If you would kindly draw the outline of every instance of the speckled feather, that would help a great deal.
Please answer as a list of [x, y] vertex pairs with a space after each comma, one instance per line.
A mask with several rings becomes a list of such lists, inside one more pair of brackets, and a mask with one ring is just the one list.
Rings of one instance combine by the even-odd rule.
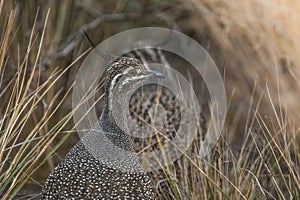
[[[135, 154], [127, 154], [120, 163], [115, 157], [120, 152], [108, 152], [116, 149], [134, 152], [134, 150], [129, 136], [122, 131], [116, 124], [113, 118], [109, 105], [112, 80], [118, 75], [122, 73], [128, 68], [132, 68], [142, 71], [146, 70], [138, 60], [130, 58], [122, 58], [113, 62], [106, 70], [105, 101], [105, 106], [98, 123], [93, 130], [81, 139], [72, 149], [61, 163], [51, 172], [42, 189], [41, 199], [154, 199], [155, 195], [152, 184], [148, 176], [142, 169]], [[98, 144], [101, 148], [88, 149]], [[105, 144], [103, 138], [110, 141]], [[131, 171], [126, 169], [135, 169]]]
[[97, 159], [87, 150], [82, 142], [78, 142], [68, 154], [62, 162], [62, 163], [57, 166], [49, 176], [43, 187], [42, 199], [153, 199], [154, 194], [151, 181], [150, 181], [148, 176], [144, 173], [132, 173], [116, 170], [103, 165], [102, 162]]
[[[140, 137], [133, 137], [132, 139], [134, 142], [135, 151], [137, 152], [150, 151], [148, 150], [154, 151], [160, 149], [160, 145], [168, 142], [172, 140], [176, 133], [179, 127], [181, 118], [180, 102], [176, 97], [174, 93], [167, 88], [156, 84], [148, 84], [138, 89], [131, 97], [129, 103], [130, 116], [134, 122], [135, 126], [132, 130], [137, 133], [132, 134]], [[148, 138], [141, 138], [141, 133], [145, 132], [145, 129], [153, 129], [153, 128], [145, 126], [148, 124], [150, 125], [154, 123], [155, 124], [155, 128], [161, 132], [155, 134], [154, 130], [152, 130], [152, 136]], [[159, 109], [161, 105], [162, 109]]]

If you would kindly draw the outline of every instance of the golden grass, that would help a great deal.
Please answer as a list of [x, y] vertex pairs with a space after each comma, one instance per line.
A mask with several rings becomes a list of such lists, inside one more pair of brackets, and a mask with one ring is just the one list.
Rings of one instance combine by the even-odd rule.
[[[44, 165], [61, 145], [68, 138], [69, 134], [63, 135], [58, 143], [53, 143], [54, 140], [72, 118], [72, 113], [66, 113], [60, 120], [56, 119], [56, 124], [50, 127], [50, 123], [66, 98], [71, 91], [71, 87], [60, 97], [62, 91], [58, 91], [47, 103], [46, 98], [50, 91], [62, 77], [78, 60], [81, 56], [64, 69], [56, 69], [51, 73], [46, 81], [40, 83], [40, 72], [39, 65], [41, 57], [41, 50], [44, 45], [44, 38], [49, 12], [46, 14], [41, 32], [36, 33], [37, 12], [27, 45], [28, 47], [22, 59], [18, 51], [17, 64], [15, 73], [12, 77], [8, 77], [11, 69], [8, 65], [9, 61], [7, 54], [8, 50], [13, 38], [12, 27], [15, 12], [13, 9], [9, 15], [4, 35], [1, 39], [1, 52], [0, 56], [1, 70], [1, 92], [0, 96], [1, 100], [1, 115], [0, 128], [1, 132], [0, 139], [0, 170], [1, 174], [0, 181], [0, 190], [1, 198], [6, 199], [13, 198], [29, 180], [40, 185], [40, 183], [32, 178], [32, 175]], [[29, 62], [30, 56], [33, 60], [33, 63]], [[36, 51], [32, 50], [37, 47]]]

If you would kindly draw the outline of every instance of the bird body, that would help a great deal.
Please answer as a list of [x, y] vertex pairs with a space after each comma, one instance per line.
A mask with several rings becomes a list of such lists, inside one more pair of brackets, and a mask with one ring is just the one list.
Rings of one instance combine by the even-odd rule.
[[83, 143], [80, 140], [72, 149], [65, 158], [60, 165], [58, 165], [50, 175], [43, 189], [42, 199], [153, 199], [154, 195], [152, 184], [148, 176], [143, 172], [127, 172], [123, 170], [117, 170], [103, 164], [100, 160], [96, 158], [88, 151]]
[[42, 189], [42, 199], [148, 199], [154, 199], [155, 193], [150, 179], [142, 168], [136, 155], [129, 135], [121, 128], [126, 128], [126, 119], [122, 115], [118, 116], [123, 124], [119, 128], [113, 115], [113, 108], [112, 99], [118, 96], [126, 95], [126, 92], [136, 83], [148, 77], [160, 76], [154, 72], [147, 70], [138, 60], [130, 58], [121, 58], [112, 63], [106, 70], [105, 97], [105, 105], [101, 117], [95, 127], [82, 137], [80, 141], [76, 144], [63, 160], [50, 174]]

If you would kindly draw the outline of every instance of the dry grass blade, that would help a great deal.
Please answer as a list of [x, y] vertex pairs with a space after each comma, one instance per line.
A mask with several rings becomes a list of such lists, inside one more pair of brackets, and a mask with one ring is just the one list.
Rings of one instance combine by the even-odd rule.
[[[12, 29], [14, 21], [14, 12], [13, 9], [10, 13], [7, 24], [3, 38], [1, 39], [0, 56], [0, 74], [2, 70], [2, 68], [4, 65], [4, 59], [6, 54], [7, 48], [8, 50], [9, 39]], [[3, 4], [3, 0], [0, 5], [0, 10], [1, 8], [2, 10]], [[1, 13], [1, 9], [0, 11], [0, 15]]]
[[[48, 129], [48, 124], [53, 121], [54, 115], [61, 106], [61, 105], [69, 95], [72, 88], [71, 86], [62, 98], [58, 91], [52, 99], [49, 103], [45, 103], [45, 98], [56, 84], [63, 76], [81, 57], [85, 55], [88, 51], [85, 52], [64, 69], [59, 69], [53, 72], [46, 81], [41, 84], [33, 84], [39, 79], [40, 73], [37, 74], [37, 69], [43, 44], [47, 21], [50, 11], [48, 10], [41, 33], [40, 37], [36, 36], [34, 40], [34, 34], [35, 30], [33, 27], [30, 37], [27, 50], [22, 61], [18, 61], [19, 65], [16, 73], [7, 85], [0, 85], [2, 89], [0, 97], [3, 101], [7, 95], [8, 99], [5, 101], [6, 107], [1, 114], [0, 129], [1, 132], [0, 137], [0, 190], [1, 198], [6, 199], [10, 199], [16, 196], [28, 180], [36, 182], [32, 177], [35, 171], [41, 167], [48, 159], [62, 144], [67, 139], [70, 134], [66, 134], [57, 144], [53, 146], [51, 151], [47, 150], [52, 146], [54, 140], [72, 118], [72, 113], [67, 114], [51, 129], [42, 136], [39, 134]], [[4, 39], [1, 43], [1, 77], [7, 76], [7, 70], [4, 70], [4, 60], [7, 51], [10, 35], [12, 28], [13, 15], [11, 14], [8, 22], [11, 26], [6, 30]], [[44, 114], [35, 125], [34, 124], [29, 132], [27, 126], [31, 126], [32, 118], [40, 107], [44, 110]], [[34, 61], [31, 69], [29, 71], [29, 58], [34, 56]], [[35, 43], [39, 40], [37, 51], [34, 53]], [[36, 14], [34, 25], [37, 19], [38, 14]]]

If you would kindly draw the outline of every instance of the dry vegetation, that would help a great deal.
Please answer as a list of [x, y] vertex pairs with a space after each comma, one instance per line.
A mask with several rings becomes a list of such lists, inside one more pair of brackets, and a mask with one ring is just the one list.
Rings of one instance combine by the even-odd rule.
[[[300, 148], [299, 143], [300, 121], [300, 56], [300, 44], [298, 40], [300, 32], [300, 3], [275, 0], [226, 1], [218, 0], [153, 1], [113, 1], [109, 3], [90, 0], [84, 2], [78, 1], [0, 1], [0, 124], [0, 198], [5, 199], [37, 198], [43, 182], [51, 170], [61, 159], [78, 139], [73, 127], [71, 101], [71, 91], [76, 72], [88, 50], [89, 46], [81, 30], [83, 26], [90, 34], [96, 44], [109, 36], [127, 29], [144, 26], [159, 26], [168, 27], [173, 23], [174, 28], [194, 38], [211, 54], [223, 75], [227, 92], [228, 104], [227, 120], [221, 138], [209, 158], [201, 159], [195, 151], [180, 160], [182, 172], [174, 172], [171, 166], [163, 172], [167, 173], [161, 182], [168, 182], [169, 187], [162, 190], [159, 196], [163, 199], [300, 199]], [[161, 186], [159, 181], [156, 186]]]

